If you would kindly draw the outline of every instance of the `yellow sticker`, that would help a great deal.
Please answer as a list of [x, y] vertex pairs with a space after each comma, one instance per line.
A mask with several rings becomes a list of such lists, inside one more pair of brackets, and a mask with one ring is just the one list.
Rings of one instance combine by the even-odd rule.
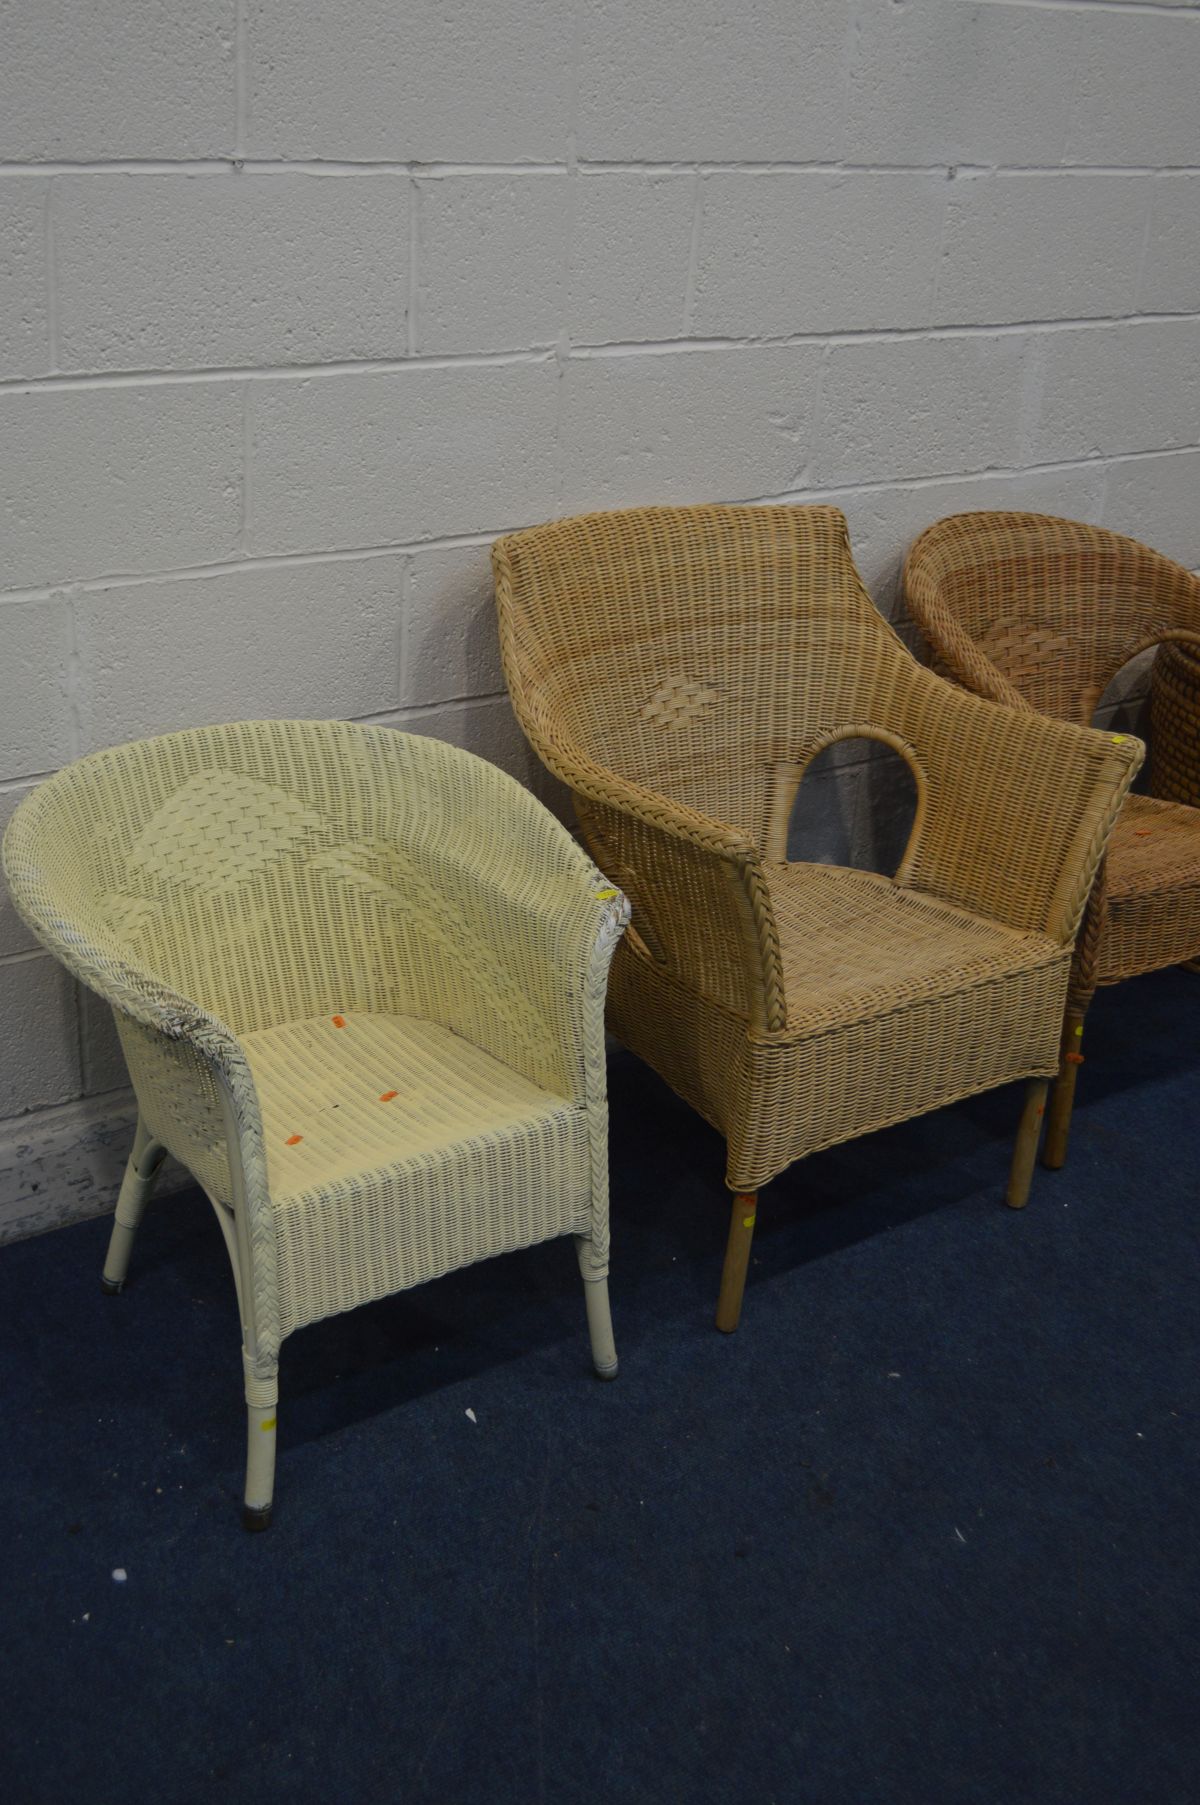
[[1112, 743], [1119, 744], [1124, 743], [1127, 737], [1127, 736], [1118, 734], [1110, 736]]
[[619, 893], [615, 887], [611, 887], [596, 891], [594, 894], [597, 900], [608, 900], [614, 898]]
[[260, 1429], [264, 1432], [270, 1432], [276, 1428], [277, 1420], [276, 1416], [272, 1415], [271, 1417], [262, 1420], [260, 1424]]
[[756, 1219], [755, 1215], [750, 1215], [743, 1218], [743, 1226], [749, 1228], [754, 1226]]
[[1075, 1026], [1074, 1032], [1077, 1037], [1081, 1037], [1083, 1029], [1081, 1024]]

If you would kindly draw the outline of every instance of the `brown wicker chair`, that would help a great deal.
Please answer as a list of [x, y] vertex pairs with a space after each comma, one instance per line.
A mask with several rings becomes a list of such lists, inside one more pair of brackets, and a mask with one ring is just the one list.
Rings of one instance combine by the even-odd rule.
[[[570, 786], [592, 855], [633, 900], [633, 926], [612, 970], [609, 1017], [613, 1030], [726, 1137], [733, 1210], [716, 1322], [728, 1332], [738, 1321], [759, 1188], [801, 1156], [1017, 1078], [1031, 1078], [1010, 1181], [1009, 1202], [1026, 1201], [1048, 1078], [1055, 1070], [1072, 943], [1106, 836], [1143, 753], [1139, 740], [1084, 731], [972, 698], [919, 666], [884, 622], [859, 581], [842, 514], [833, 508], [647, 508], [563, 521], [500, 539], [493, 551], [503, 657], [517, 715], [542, 760]], [[910, 764], [919, 794], [913, 829], [896, 878], [787, 860], [787, 822], [805, 766], [832, 741], [863, 736], [887, 743]]]
[[[1181, 566], [1133, 540], [1093, 526], [1035, 514], [995, 512], [954, 515], [927, 529], [912, 546], [904, 568], [907, 603], [942, 666], [970, 690], [1011, 706], [1087, 725], [1114, 676], [1133, 655], [1163, 641], [1200, 648], [1200, 581]], [[1200, 956], [1200, 809], [1183, 805], [1172, 788], [1161, 788], [1151, 758], [1154, 796], [1129, 796], [1115, 828], [1080, 931], [1064, 1026], [1061, 1065], [1049, 1112], [1043, 1160], [1050, 1167], [1061, 1166], [1065, 1157], [1086, 1011], [1097, 986]], [[1174, 662], [1168, 674], [1176, 713], [1181, 685]]]

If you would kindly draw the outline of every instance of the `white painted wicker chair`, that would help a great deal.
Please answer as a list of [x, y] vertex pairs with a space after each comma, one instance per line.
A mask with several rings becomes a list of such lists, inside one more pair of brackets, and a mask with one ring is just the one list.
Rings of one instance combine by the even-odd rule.
[[608, 1302], [607, 1130], [603, 1014], [608, 967], [629, 909], [563, 827], [516, 781], [476, 757], [432, 739], [334, 722], [243, 722], [129, 744], [82, 759], [46, 782], [16, 812], [4, 843], [4, 867], [16, 905], [42, 942], [113, 1007], [140, 1111], [104, 1271], [105, 1289], [121, 1290], [136, 1229], [166, 1151], [186, 1164], [213, 1203], [230, 1252], [241, 1310], [248, 1444], [244, 1521], [254, 1529], [269, 1523], [273, 1496], [280, 1343], [295, 1328], [489, 1256], [566, 1233], [576, 1236], [596, 1372], [617, 1372]]

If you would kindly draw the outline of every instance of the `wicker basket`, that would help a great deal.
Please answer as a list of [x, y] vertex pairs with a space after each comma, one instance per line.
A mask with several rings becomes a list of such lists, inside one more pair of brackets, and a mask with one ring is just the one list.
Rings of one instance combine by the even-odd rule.
[[1162, 798], [1200, 808], [1200, 649], [1185, 643], [1167, 643], [1160, 647], [1153, 665], [1150, 692], [1150, 734], [1153, 793]]

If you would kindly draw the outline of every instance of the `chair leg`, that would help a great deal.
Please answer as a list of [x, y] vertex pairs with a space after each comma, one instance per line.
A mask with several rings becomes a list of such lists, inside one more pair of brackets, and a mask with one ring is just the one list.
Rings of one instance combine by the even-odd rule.
[[1082, 1061], [1081, 1048], [1085, 1011], [1069, 1009], [1065, 1018], [1059, 1072], [1055, 1081], [1047, 1117], [1047, 1130], [1041, 1161], [1046, 1168], [1056, 1170], [1062, 1167], [1066, 1156], [1078, 1071]]
[[156, 1178], [165, 1156], [165, 1149], [151, 1137], [139, 1119], [135, 1133], [134, 1144], [128, 1159], [120, 1190], [102, 1276], [102, 1288], [107, 1294], [115, 1295], [123, 1289], [128, 1269], [134, 1238], [152, 1192]]
[[245, 1388], [247, 1409], [247, 1464], [242, 1519], [244, 1528], [251, 1532], [267, 1530], [272, 1519], [275, 1474], [278, 1394], [277, 1374], [268, 1380], [256, 1377], [247, 1372]]
[[1017, 1135], [1005, 1202], [1013, 1209], [1023, 1208], [1028, 1201], [1048, 1087], [1048, 1079], [1034, 1079], [1029, 1082]]
[[589, 1334], [594, 1371], [600, 1379], [611, 1380], [617, 1376], [618, 1364], [613, 1331], [607, 1281], [607, 1264], [600, 1273], [593, 1268], [593, 1245], [589, 1237], [575, 1236], [577, 1254], [583, 1281]]
[[732, 1333], [738, 1328], [756, 1218], [757, 1193], [734, 1193], [732, 1201], [730, 1224], [716, 1313], [716, 1327], [724, 1333]]

